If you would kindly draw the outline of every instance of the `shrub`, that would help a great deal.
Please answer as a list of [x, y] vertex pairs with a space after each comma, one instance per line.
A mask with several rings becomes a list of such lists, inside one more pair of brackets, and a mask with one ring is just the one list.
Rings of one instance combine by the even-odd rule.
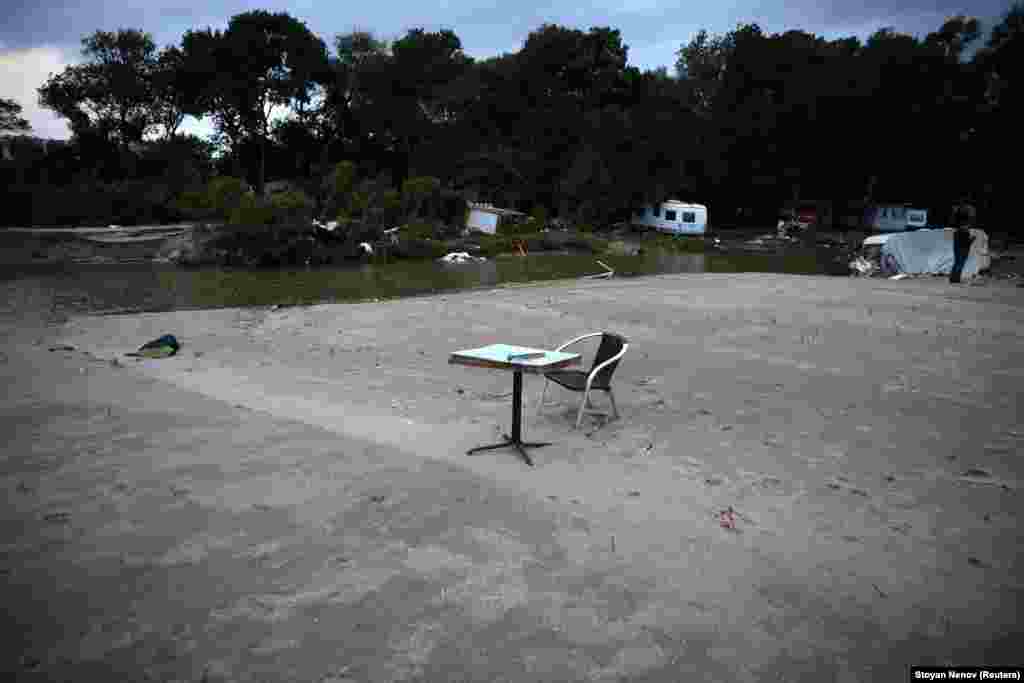
[[406, 224], [402, 227], [401, 234], [410, 239], [437, 239], [441, 237], [440, 232], [434, 224], [426, 221], [415, 221]]
[[274, 194], [269, 200], [274, 222], [279, 224], [292, 223], [298, 223], [310, 220], [313, 212], [313, 201], [301, 191], [293, 190]]
[[366, 191], [356, 190], [350, 195], [349, 208], [352, 214], [358, 216], [364, 214], [370, 203], [370, 196]]
[[429, 176], [410, 177], [403, 182], [401, 190], [401, 200], [408, 215], [413, 216], [418, 215], [425, 201], [440, 190], [441, 184], [439, 179]]
[[481, 254], [488, 257], [493, 257], [499, 254], [513, 251], [513, 238], [502, 235], [494, 235], [484, 234], [479, 236], [478, 242], [480, 246]]
[[353, 190], [355, 184], [356, 174], [356, 165], [350, 161], [340, 161], [334, 168], [329, 177], [329, 189], [334, 198], [340, 201], [349, 197]]
[[380, 208], [386, 211], [398, 211], [401, 207], [401, 196], [399, 192], [394, 190], [387, 190], [380, 195], [379, 208]]
[[548, 214], [547, 210], [544, 206], [536, 205], [530, 215], [530, 220], [531, 220], [542, 229], [546, 227]]
[[413, 259], [422, 258], [439, 258], [447, 253], [447, 248], [444, 242], [432, 239], [425, 239], [403, 238], [390, 248], [392, 254], [397, 257]]
[[499, 220], [497, 231], [498, 235], [516, 236], [539, 233], [541, 226], [536, 223], [532, 218], [524, 220], [520, 219], [504, 220]]
[[275, 208], [265, 201], [248, 195], [243, 195], [238, 206], [228, 210], [228, 224], [238, 226], [242, 225], [261, 226], [271, 225], [275, 218]]
[[233, 209], [241, 205], [243, 197], [248, 196], [248, 186], [242, 179], [228, 176], [219, 176], [211, 179], [207, 187], [207, 201], [209, 206], [225, 216]]

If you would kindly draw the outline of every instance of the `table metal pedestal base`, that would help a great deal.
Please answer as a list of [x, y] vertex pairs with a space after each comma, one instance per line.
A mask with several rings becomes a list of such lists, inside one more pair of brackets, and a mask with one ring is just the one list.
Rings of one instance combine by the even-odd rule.
[[526, 450], [528, 448], [536, 448], [550, 445], [550, 442], [522, 442], [521, 433], [522, 394], [523, 375], [522, 371], [515, 371], [513, 381], [513, 412], [512, 435], [503, 434], [504, 441], [500, 443], [477, 447], [470, 449], [466, 455], [472, 455], [484, 451], [508, 447], [512, 447], [516, 449], [527, 464], [533, 467], [533, 463]]

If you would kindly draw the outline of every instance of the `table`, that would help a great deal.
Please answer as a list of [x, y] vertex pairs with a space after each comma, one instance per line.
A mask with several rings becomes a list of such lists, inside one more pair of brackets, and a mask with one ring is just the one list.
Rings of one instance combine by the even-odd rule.
[[[534, 465], [526, 449], [547, 446], [550, 442], [524, 442], [521, 437], [522, 389], [524, 373], [541, 374], [552, 370], [564, 368], [581, 362], [579, 354], [502, 344], [494, 344], [484, 347], [453, 352], [450, 356], [449, 363], [492, 369], [507, 370], [513, 371], [513, 415], [511, 435], [505, 434], [502, 442], [470, 449], [466, 455], [507, 447], [514, 447], [528, 465]], [[510, 354], [544, 354], [541, 358], [518, 359], [509, 360]]]

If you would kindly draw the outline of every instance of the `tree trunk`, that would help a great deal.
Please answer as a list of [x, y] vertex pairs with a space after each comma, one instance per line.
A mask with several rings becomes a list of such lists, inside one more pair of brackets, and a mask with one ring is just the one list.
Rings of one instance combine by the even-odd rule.
[[262, 198], [264, 196], [265, 176], [266, 142], [266, 136], [261, 134], [260, 138], [259, 159], [259, 169], [257, 178], [257, 182], [255, 190], [257, 196]]

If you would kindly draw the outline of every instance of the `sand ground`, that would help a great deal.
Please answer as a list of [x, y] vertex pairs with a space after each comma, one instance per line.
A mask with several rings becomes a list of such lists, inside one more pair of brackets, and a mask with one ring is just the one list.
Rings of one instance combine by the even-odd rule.
[[[689, 275], [535, 285], [375, 303], [77, 318], [53, 329], [20, 325], [2, 330], [0, 421], [6, 438], [0, 459], [3, 629], [8, 635], [0, 666], [17, 680], [292, 681], [897, 681], [911, 664], [1023, 664], [1021, 530], [1024, 427], [1024, 290], [1011, 285], [953, 286], [933, 278], [901, 281], [762, 275]], [[584, 331], [616, 329], [633, 343], [614, 380], [622, 419], [571, 430], [577, 396], [526, 421], [527, 437], [555, 441], [528, 467], [508, 450], [466, 457], [465, 449], [491, 440], [510, 423], [511, 375], [447, 364], [447, 353], [496, 341], [550, 347]], [[167, 331], [185, 344], [174, 359], [135, 361], [121, 354]], [[734, 508], [736, 529], [722, 528], [719, 512]], [[526, 378], [531, 409], [543, 382]]]

